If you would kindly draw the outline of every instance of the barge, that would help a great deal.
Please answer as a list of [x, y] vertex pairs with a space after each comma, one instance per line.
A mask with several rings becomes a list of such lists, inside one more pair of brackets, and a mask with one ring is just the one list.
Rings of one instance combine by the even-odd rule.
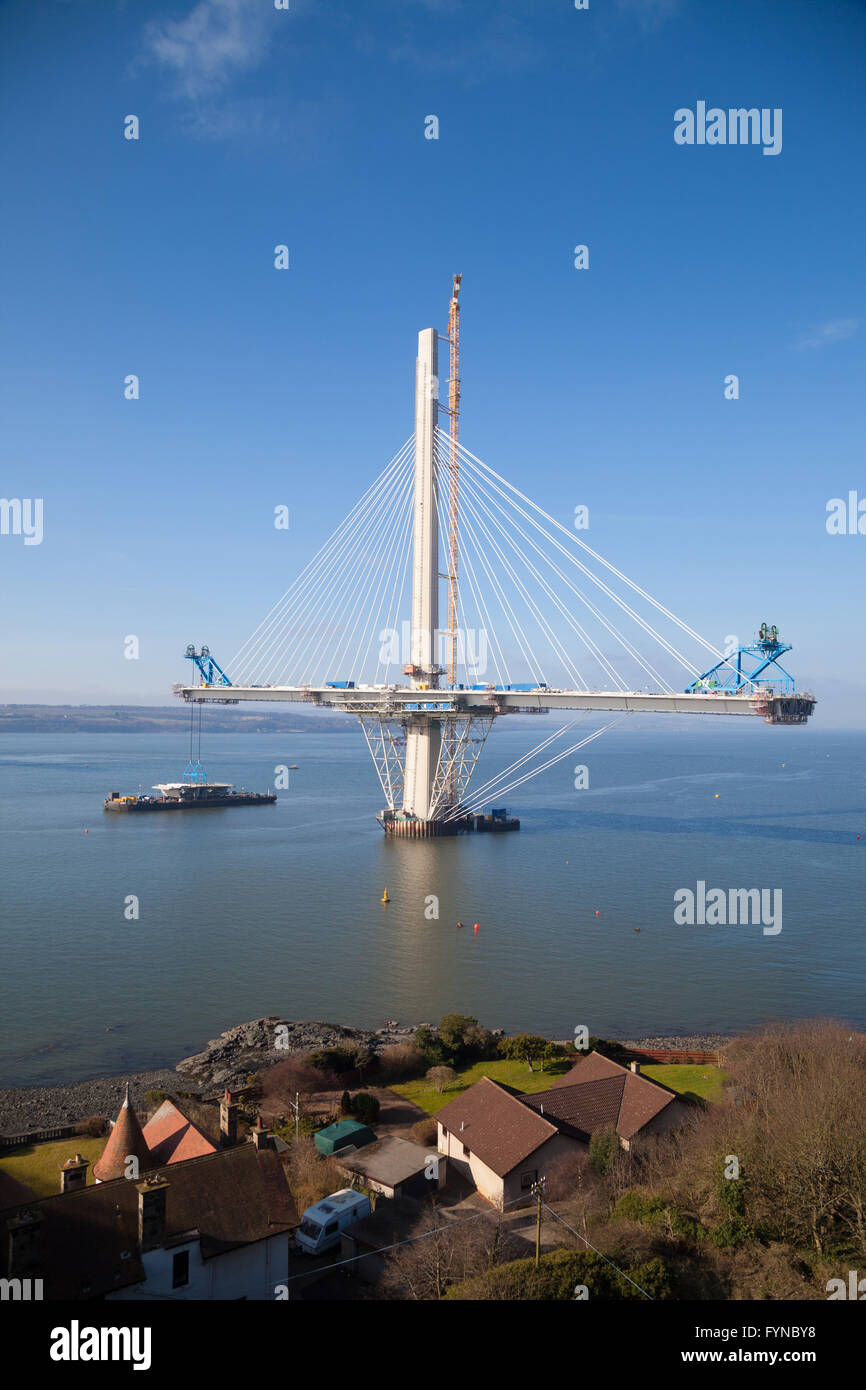
[[122, 796], [117, 792], [112, 792], [104, 802], [104, 810], [114, 812], [141, 812], [273, 804], [277, 799], [275, 792], [259, 793], [234, 790], [233, 784], [198, 782], [181, 782], [177, 783], [156, 784], [152, 789], [160, 796]]

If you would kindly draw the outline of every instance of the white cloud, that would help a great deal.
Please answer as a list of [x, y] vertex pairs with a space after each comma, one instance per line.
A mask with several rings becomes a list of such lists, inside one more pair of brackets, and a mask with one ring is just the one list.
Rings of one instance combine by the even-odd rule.
[[827, 322], [811, 333], [800, 338], [796, 345], [800, 349], [814, 349], [823, 347], [852, 337], [858, 329], [860, 320], [855, 318], [847, 318]]
[[151, 21], [144, 28], [144, 45], [148, 57], [175, 74], [181, 93], [194, 101], [222, 90], [239, 73], [250, 71], [260, 65], [266, 55], [270, 21], [275, 12], [257, 0], [199, 0], [182, 20]]
[[680, 7], [680, 0], [617, 0], [618, 8], [635, 18], [644, 32], [651, 32], [657, 29], [673, 16]]

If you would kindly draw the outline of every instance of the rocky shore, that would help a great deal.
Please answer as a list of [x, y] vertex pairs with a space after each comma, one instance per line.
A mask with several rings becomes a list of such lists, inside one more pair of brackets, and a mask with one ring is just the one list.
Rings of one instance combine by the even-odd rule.
[[[207, 1096], [225, 1088], [240, 1089], [251, 1075], [285, 1059], [293, 1053], [306, 1053], [326, 1048], [353, 1045], [377, 1052], [395, 1044], [410, 1043], [421, 1022], [407, 1026], [391, 1020], [372, 1030], [316, 1021], [295, 1021], [269, 1016], [238, 1025], [224, 1031], [200, 1052], [178, 1062], [175, 1071], [167, 1068], [85, 1081], [64, 1086], [11, 1088], [0, 1091], [0, 1135], [10, 1135], [75, 1123], [93, 1115], [113, 1117], [121, 1105], [126, 1084], [130, 1084], [133, 1105], [144, 1111], [146, 1090], [188, 1091]], [[669, 1036], [622, 1040], [630, 1048], [716, 1050], [731, 1040], [726, 1035]]]

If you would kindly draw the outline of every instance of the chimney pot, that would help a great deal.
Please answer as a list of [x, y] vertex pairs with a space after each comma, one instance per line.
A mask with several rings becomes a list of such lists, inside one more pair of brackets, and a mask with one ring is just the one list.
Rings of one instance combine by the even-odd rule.
[[73, 1157], [68, 1159], [61, 1168], [61, 1193], [66, 1193], [86, 1187], [88, 1162], [80, 1153], [76, 1153]]

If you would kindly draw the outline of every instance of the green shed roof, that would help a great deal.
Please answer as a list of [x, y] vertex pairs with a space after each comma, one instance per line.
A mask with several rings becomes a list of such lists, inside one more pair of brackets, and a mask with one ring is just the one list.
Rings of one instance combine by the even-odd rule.
[[374, 1141], [376, 1136], [368, 1126], [354, 1120], [349, 1119], [337, 1122], [314, 1134], [314, 1142], [320, 1153], [329, 1155], [349, 1146], [359, 1148]]

